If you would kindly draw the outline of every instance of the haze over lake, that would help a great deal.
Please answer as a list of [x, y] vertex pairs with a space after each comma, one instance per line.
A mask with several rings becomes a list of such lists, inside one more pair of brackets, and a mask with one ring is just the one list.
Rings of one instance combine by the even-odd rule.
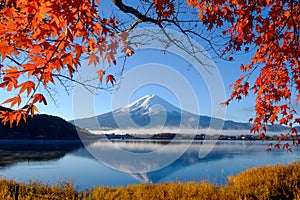
[[[163, 161], [179, 153], [185, 144], [184, 142], [172, 143], [167, 143], [159, 141], [155, 142], [147, 142], [137, 141], [133, 142], [119, 141], [112, 143], [109, 141], [98, 140], [89, 144], [89, 148], [97, 149], [98, 153], [110, 155], [112, 163], [102, 162], [96, 159], [78, 142], [59, 142], [51, 141], [47, 142], [43, 141], [38, 142], [18, 141], [11, 142], [7, 141], [1, 141], [1, 146], [0, 177], [5, 178], [14, 179], [18, 181], [28, 181], [34, 179], [51, 184], [68, 180], [73, 180], [74, 184], [81, 190], [98, 186], [125, 186], [129, 184], [142, 183], [156, 183], [172, 181], [196, 181], [205, 180], [219, 184], [225, 184], [227, 175], [234, 175], [248, 168], [255, 166], [282, 164], [286, 164], [299, 161], [300, 155], [300, 150], [296, 147], [292, 153], [282, 150], [274, 150], [270, 152], [265, 152], [268, 142], [255, 141], [253, 144], [248, 141], [218, 141], [210, 153], [203, 158], [199, 158], [199, 150], [203, 144], [210, 142], [208, 141], [200, 141], [194, 142], [186, 152], [173, 162], [166, 166], [162, 165]], [[134, 162], [126, 157], [119, 157], [112, 152], [111, 145], [122, 150], [141, 155], [149, 153], [168, 145], [171, 150], [148, 162], [144, 160], [140, 162]], [[154, 171], [139, 170], [139, 166], [160, 166], [164, 166]]]
[[[43, 115], [35, 117], [31, 124], [27, 124], [13, 129], [4, 126], [1, 133], [2, 137], [0, 141], [0, 177], [25, 182], [35, 180], [51, 184], [59, 183], [70, 180], [80, 190], [100, 186], [115, 186], [142, 183], [157, 183], [173, 181], [199, 181], [203, 180], [218, 184], [226, 184], [227, 176], [236, 174], [248, 168], [255, 166], [282, 164], [286, 164], [299, 161], [300, 151], [295, 145], [293, 153], [283, 149], [266, 152], [269, 142], [256, 140], [253, 134], [247, 138], [245, 133], [249, 133], [250, 124], [237, 122], [189, 113], [174, 106], [156, 95], [148, 95], [126, 106], [98, 116], [71, 121], [82, 128], [75, 126], [58, 117]], [[280, 130], [286, 128], [281, 126], [273, 130]], [[89, 133], [86, 129], [93, 130], [94, 135]], [[120, 135], [116, 130], [122, 131], [128, 130]], [[22, 128], [28, 132], [20, 134]], [[218, 138], [224, 139], [226, 136], [227, 140], [214, 140]], [[161, 105], [164, 109], [159, 107], [155, 105]], [[153, 130], [158, 128], [158, 132]]]

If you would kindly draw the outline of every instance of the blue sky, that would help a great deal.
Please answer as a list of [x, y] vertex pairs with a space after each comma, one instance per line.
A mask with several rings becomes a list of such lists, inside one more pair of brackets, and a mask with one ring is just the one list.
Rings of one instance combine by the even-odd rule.
[[[124, 77], [128, 71], [129, 72], [142, 65], [159, 64], [167, 66], [173, 69], [189, 82], [193, 91], [195, 93], [199, 105], [198, 109], [201, 115], [211, 115], [211, 102], [214, 101], [209, 93], [208, 88], [203, 78], [187, 61], [171, 53], [167, 53], [157, 50], [144, 50], [136, 50], [134, 55], [128, 58], [125, 66]], [[72, 89], [68, 94], [58, 82], [54, 87], [57, 94], [53, 97], [57, 100], [54, 103], [49, 97], [47, 106], [40, 104], [39, 107], [40, 113], [60, 116], [68, 120], [74, 119], [73, 102], [74, 98], [79, 98], [79, 101], [83, 103], [79, 105], [82, 110], [85, 110], [85, 106], [90, 103], [85, 101], [84, 91], [81, 95], [75, 97]], [[131, 92], [130, 98], [126, 97], [129, 103], [148, 94], [156, 94], [173, 104], [179, 107], [180, 96], [170, 89], [170, 87], [178, 88], [182, 88], [182, 82], [175, 79], [171, 79], [169, 88], [155, 83], [142, 86]], [[227, 98], [230, 94], [229, 85], [235, 81], [241, 74], [239, 67], [241, 63], [248, 63], [250, 56], [246, 54], [246, 55], [235, 56], [235, 60], [232, 62], [225, 61], [220, 59], [213, 59], [221, 75]], [[226, 119], [229, 119], [237, 121], [246, 121], [254, 115], [254, 109], [255, 101], [252, 95], [239, 102], [232, 102], [230, 106], [227, 109]], [[112, 101], [117, 101], [112, 98], [114, 94], [113, 91], [108, 91], [100, 90], [94, 98], [95, 102], [94, 101], [95, 114], [100, 114], [111, 111], [112, 107]], [[113, 74], [119, 72], [123, 62], [123, 58], [117, 59], [117, 66], [113, 66], [107, 71]], [[103, 11], [106, 15], [114, 6], [109, 4], [110, 1], [103, 1]], [[10, 96], [14, 96], [16, 92], [6, 93], [8, 92], [3, 91], [0, 98], [1, 102]], [[91, 113], [82, 114], [82, 117], [89, 117]], [[82, 66], [87, 66], [87, 61], [83, 60]], [[136, 77], [142, 79], [148, 75], [146, 74], [141, 77]], [[186, 108], [190, 111], [193, 112], [193, 108]], [[168, 77], [167, 73], [163, 76]], [[180, 90], [185, 90], [185, 87]]]
[[[200, 75], [196, 73], [194, 68], [190, 66], [184, 59], [174, 57], [170, 54], [167, 55], [160, 51], [144, 50], [136, 51], [132, 57], [127, 58], [124, 77], [128, 71], [133, 70], [141, 65], [162, 64], [171, 67], [183, 76], [188, 79], [197, 97], [199, 105], [199, 111], [201, 115], [211, 115], [211, 102], [212, 100], [208, 91], [207, 86]], [[54, 97], [57, 99], [56, 106], [49, 98], [47, 107], [41, 104], [39, 108], [40, 112], [54, 115], [58, 115], [68, 120], [73, 119], [73, 98], [81, 98], [82, 104], [80, 104], [81, 109], [85, 111], [85, 107], [88, 102], [85, 102], [86, 96], [82, 95], [74, 97], [71, 90], [69, 96], [59, 84], [56, 87], [58, 94]], [[169, 88], [158, 84], [153, 83], [140, 86], [136, 90], [132, 91], [130, 98], [124, 96], [130, 103], [148, 94], [156, 94], [173, 104], [180, 107], [178, 103], [180, 97]], [[218, 60], [215, 61], [218, 69], [222, 77], [227, 98], [230, 94], [229, 85], [237, 79], [241, 73], [239, 69], [240, 63], [247, 61], [248, 56], [242, 56], [234, 62], [230, 62]], [[237, 121], [247, 121], [249, 117], [253, 117], [255, 99], [251, 95], [240, 102], [233, 101], [227, 109], [226, 119], [229, 119]], [[113, 97], [114, 91], [99, 90], [97, 95], [94, 96], [95, 100], [95, 114], [100, 114], [111, 111], [113, 101], [117, 101], [111, 97]], [[113, 73], [119, 71], [123, 60], [119, 59], [116, 68], [114, 65], [108, 72]], [[182, 83], [175, 80], [171, 84], [172, 86], [180, 88]], [[83, 113], [82, 117], [88, 117], [92, 115], [88, 112], [85, 116]], [[88, 61], [84, 61], [83, 67], [87, 62]], [[140, 79], [144, 77], [136, 77]], [[188, 111], [193, 111], [192, 108]]]

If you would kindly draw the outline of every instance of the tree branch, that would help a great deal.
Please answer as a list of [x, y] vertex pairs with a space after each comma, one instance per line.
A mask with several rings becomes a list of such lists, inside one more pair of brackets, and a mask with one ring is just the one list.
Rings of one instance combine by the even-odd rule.
[[145, 15], [141, 13], [136, 9], [133, 8], [133, 7], [125, 5], [122, 1], [123, 0], [112, 0], [112, 1], [119, 9], [125, 13], [129, 13], [134, 15], [136, 17], [144, 22], [151, 22], [157, 24], [158, 22], [159, 21], [150, 17], [148, 17]]
[[19, 66], [23, 65], [22, 64], [8, 55], [6, 57], [13, 62]]

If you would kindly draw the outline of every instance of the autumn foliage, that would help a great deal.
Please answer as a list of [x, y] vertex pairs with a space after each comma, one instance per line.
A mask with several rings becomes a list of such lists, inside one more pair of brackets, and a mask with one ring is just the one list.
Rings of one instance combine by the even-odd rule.
[[[248, 120], [254, 124], [251, 131], [265, 137], [267, 123], [272, 125], [279, 124], [277, 123], [291, 127], [290, 134], [298, 139], [298, 130], [292, 126], [299, 124], [300, 120], [295, 109], [300, 98], [300, 65], [299, 67], [300, 47], [299, 39], [300, 33], [300, 5], [299, 1], [291, 0], [263, 0], [246, 2], [242, 0], [218, 0], [213, 1], [201, 0], [196, 1], [192, 0], [188, 0], [188, 5], [198, 8], [199, 18], [210, 29], [226, 26], [223, 35], [230, 35], [230, 40], [222, 53], [223, 55], [230, 54], [237, 52], [247, 52], [252, 49], [255, 52], [250, 62], [241, 64], [240, 68], [244, 74], [232, 85], [233, 89], [231, 96], [225, 104], [229, 104], [234, 99], [240, 100], [250, 92], [253, 92], [256, 97], [256, 116]], [[255, 73], [259, 74], [255, 77], [255, 82], [248, 81]], [[229, 56], [229, 60], [234, 59]]]
[[[126, 44], [126, 32], [118, 36], [112, 30], [117, 26], [116, 22], [113, 18], [109, 19], [101, 18], [98, 12], [98, 8], [99, 1], [81, 0], [75, 1], [21, 0], [23, 1], [11, 0], [0, 2], [0, 32], [1, 78], [0, 87], [9, 91], [17, 91], [16, 95], [6, 100], [1, 104], [7, 104], [11, 107], [17, 106], [16, 111], [1, 111], [0, 116], [3, 123], [18, 124], [21, 119], [25, 120], [29, 114], [33, 116], [38, 111], [36, 103], [40, 103], [47, 104], [44, 94], [40, 88], [44, 86], [45, 90], [49, 84], [54, 84], [62, 78], [67, 78], [72, 80], [74, 74], [80, 66], [82, 57], [87, 57], [91, 65], [98, 66], [99, 56], [103, 56], [109, 63], [116, 63], [115, 56], [116, 50], [120, 45], [124, 46], [123, 51], [129, 52], [130, 48]], [[106, 83], [114, 84], [115, 78], [111, 75], [107, 75], [106, 79]], [[101, 83], [105, 72], [101, 70], [99, 73]]]
[[[126, 42], [128, 32], [119, 30], [119, 22], [113, 17], [108, 19], [102, 18], [97, 9], [102, 4], [98, 1], [90, 0], [67, 1], [31, 0], [12, 0], [0, 2], [0, 28], [1, 80], [0, 87], [9, 91], [16, 90], [18, 94], [2, 103], [20, 107], [15, 112], [2, 111], [0, 115], [2, 122], [12, 124], [15, 120], [17, 124], [22, 117], [25, 121], [27, 114], [33, 115], [37, 110], [36, 103], [47, 103], [45, 98], [39, 87], [47, 88], [48, 84], [54, 84], [62, 77], [71, 79], [80, 66], [82, 57], [88, 58], [90, 65], [99, 66], [99, 57], [104, 58], [110, 64], [116, 64], [115, 54], [121, 46], [121, 52], [128, 56], [133, 55], [133, 49]], [[252, 58], [249, 63], [241, 63], [240, 68], [243, 74], [232, 86], [232, 93], [225, 105], [229, 104], [234, 99], [240, 100], [251, 92], [256, 96], [256, 115], [250, 120], [254, 125], [251, 131], [264, 137], [267, 130], [267, 124], [275, 125], [280, 124], [291, 127], [289, 134], [294, 137], [297, 144], [298, 131], [294, 126], [300, 123], [300, 119], [295, 109], [300, 98], [299, 38], [300, 32], [300, 3], [296, 0], [260, 0], [256, 1], [234, 0], [187, 0], [186, 6], [198, 11], [198, 19], [208, 31], [221, 30], [224, 38], [229, 38], [222, 52], [218, 55], [231, 61], [234, 59], [234, 54], [238, 52], [251, 53]], [[137, 19], [128, 30], [135, 27], [137, 23], [147, 22], [163, 27], [164, 23], [170, 24], [187, 35], [191, 33], [198, 34], [190, 30], [184, 30], [177, 19], [182, 12], [181, 4], [168, 0], [149, 0], [137, 1], [144, 7], [149, 6], [144, 13], [132, 7], [127, 6], [120, 0], [111, 0], [122, 12], [133, 15]], [[100, 84], [105, 76], [105, 83], [115, 85], [115, 76], [106, 73], [101, 67], [98, 71]], [[151, 18], [147, 15], [152, 12]]]

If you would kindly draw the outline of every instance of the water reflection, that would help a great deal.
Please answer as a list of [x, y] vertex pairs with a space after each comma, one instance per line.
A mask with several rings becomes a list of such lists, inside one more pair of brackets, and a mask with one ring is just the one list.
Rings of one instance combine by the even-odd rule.
[[[192, 144], [184, 154], [180, 155], [176, 161], [162, 168], [152, 171], [146, 171], [145, 169], [153, 168], [161, 165], [167, 158], [178, 154], [186, 146], [182, 142], [172, 143], [168, 151], [150, 159], [143, 159], [143, 155], [157, 150], [166, 146], [165, 142], [133, 142], [119, 141], [113, 143], [114, 147], [136, 154], [140, 155], [141, 160], [131, 160], [130, 157], [123, 157], [111, 151], [111, 143], [101, 140], [89, 143], [89, 148], [99, 153], [107, 155], [110, 159], [111, 166], [96, 159], [78, 142], [63, 143], [53, 142], [36, 142], [32, 143], [20, 142], [0, 142], [0, 177], [12, 178], [21, 181], [28, 181], [32, 179], [36, 179], [50, 184], [55, 183], [62, 179], [65, 180], [74, 180], [74, 184], [80, 189], [95, 187], [100, 185], [111, 186], [125, 185], [136, 183], [155, 183], [180, 180], [181, 181], [199, 181], [205, 179], [220, 184], [225, 184], [227, 175], [234, 175], [248, 167], [282, 163], [287, 164], [295, 161], [299, 161], [300, 151], [296, 147], [292, 153], [280, 150], [272, 151], [268, 153], [265, 150], [267, 146], [258, 140], [250, 146], [248, 142], [234, 141], [219, 141], [211, 152], [205, 158], [200, 158], [198, 153], [203, 143], [199, 141]], [[119, 167], [122, 171], [114, 170]]]
[[67, 154], [77, 150], [84, 147], [81, 141], [23, 141], [25, 140], [15, 141], [4, 140], [0, 142], [0, 167], [7, 167], [14, 164], [22, 162], [45, 161], [56, 160], [63, 157]]
[[[204, 143], [200, 141], [192, 143], [186, 152], [177, 158], [178, 159], [169, 165], [161, 168], [158, 167], [165, 165], [165, 159], [178, 155], [182, 152], [182, 148], [186, 148], [186, 144], [183, 142], [172, 143], [172, 145], [168, 147], [168, 152], [160, 152], [160, 156], [143, 158], [143, 155], [157, 150], [164, 147], [169, 144], [162, 141], [160, 142], [136, 142], [132, 141], [130, 142], [118, 141], [113, 143], [114, 147], [140, 155], [139, 160], [132, 161], [129, 157], [119, 156], [116, 152], [111, 150], [111, 143], [106, 141], [98, 141], [91, 144], [88, 149], [99, 154], [106, 155], [105, 159], [109, 157], [109, 163], [106, 159], [105, 164], [112, 168], [118, 169], [130, 175], [140, 182], [145, 183], [156, 183], [172, 174], [185, 168], [188, 168], [196, 164], [200, 171], [194, 171], [194, 178], [199, 179], [199, 178], [208, 177], [207, 174], [214, 171], [215, 163], [221, 163], [225, 161], [229, 161], [229, 163], [222, 166], [222, 164], [220, 169], [215, 170], [224, 174], [224, 170], [233, 169], [232, 175], [237, 170], [242, 170], [248, 167], [280, 163], [287, 164], [299, 160], [299, 149], [295, 149], [293, 153], [289, 153], [283, 150], [274, 150], [268, 153], [265, 151], [268, 146], [260, 141], [253, 143], [245, 141], [219, 141], [210, 153], [203, 158], [199, 157], [199, 149], [204, 146], [205, 147]], [[226, 182], [227, 173], [221, 178], [215, 178], [218, 183]], [[146, 170], [154, 168], [159, 168], [158, 170], [150, 171]], [[86, 154], [87, 156], [91, 156], [90, 154]], [[209, 143], [209, 141], [204, 142]]]

